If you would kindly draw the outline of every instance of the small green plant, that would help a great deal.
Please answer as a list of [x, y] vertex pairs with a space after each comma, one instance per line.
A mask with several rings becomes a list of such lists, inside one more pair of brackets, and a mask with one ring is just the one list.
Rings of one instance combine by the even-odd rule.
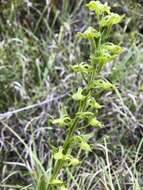
[[[76, 105], [76, 109], [75, 113], [69, 114], [67, 110], [62, 110], [59, 118], [52, 120], [52, 124], [65, 128], [66, 137], [62, 145], [57, 148], [53, 148], [51, 162], [49, 162], [48, 170], [44, 169], [43, 162], [37, 157], [35, 143], [33, 143], [33, 148], [29, 147], [13, 130], [13, 129], [7, 126], [3, 122], [3, 125], [11, 131], [15, 135], [28, 151], [30, 156], [33, 160], [35, 164], [34, 166], [34, 170], [28, 166], [29, 172], [33, 180], [33, 183], [21, 189], [52, 190], [68, 190], [64, 177], [62, 177], [61, 172], [65, 172], [72, 167], [74, 167], [80, 163], [79, 157], [75, 157], [74, 150], [78, 147], [82, 150], [86, 152], [91, 152], [92, 148], [89, 141], [91, 134], [86, 134], [82, 131], [87, 127], [102, 127], [103, 124], [97, 118], [98, 114], [98, 110], [102, 108], [102, 107], [96, 100], [99, 95], [101, 91], [115, 90], [115, 86], [102, 76], [101, 72], [107, 62], [111, 61], [115, 58], [121, 53], [123, 49], [118, 45], [113, 44], [109, 40], [111, 30], [113, 25], [118, 24], [123, 18], [123, 16], [110, 12], [110, 8], [107, 3], [103, 4], [98, 1], [92, 1], [86, 5], [89, 10], [96, 14], [97, 22], [98, 23], [97, 28], [89, 27], [86, 31], [77, 33], [77, 37], [87, 41], [90, 43], [90, 55], [88, 60], [79, 64], [72, 66], [72, 71], [80, 73], [83, 78], [85, 86], [80, 86], [77, 90], [72, 96], [72, 100]], [[83, 133], [80, 134], [75, 132], [80, 128]]]
[[86, 6], [89, 10], [96, 13], [97, 20], [98, 24], [98, 28], [89, 27], [86, 31], [77, 33], [77, 36], [81, 38], [89, 41], [91, 49], [90, 50], [90, 56], [87, 62], [82, 63], [72, 66], [72, 69], [76, 72], [80, 72], [87, 85], [78, 88], [77, 92], [72, 95], [72, 99], [76, 102], [77, 106], [76, 112], [71, 116], [66, 112], [62, 113], [59, 118], [52, 120], [53, 124], [58, 125], [65, 128], [66, 133], [66, 137], [63, 143], [64, 144], [54, 151], [53, 156], [55, 163], [51, 172], [47, 186], [47, 190], [51, 190], [59, 188], [61, 190], [66, 190], [67, 188], [64, 180], [60, 178], [60, 174], [61, 170], [65, 171], [65, 167], [77, 166], [80, 162], [80, 160], [72, 155], [76, 146], [87, 152], [92, 151], [92, 149], [88, 141], [89, 140], [88, 135], [76, 135], [75, 132], [78, 127], [83, 123], [87, 127], [102, 127], [102, 123], [97, 119], [98, 110], [102, 107], [95, 99], [96, 92], [111, 90], [115, 90], [115, 86], [102, 76], [101, 72], [103, 68], [107, 62], [111, 61], [119, 55], [123, 50], [120, 46], [112, 43], [108, 41], [112, 27], [112, 26], [121, 22], [124, 16], [119, 15], [111, 12], [110, 8], [107, 3], [103, 4], [99, 1], [90, 1]]

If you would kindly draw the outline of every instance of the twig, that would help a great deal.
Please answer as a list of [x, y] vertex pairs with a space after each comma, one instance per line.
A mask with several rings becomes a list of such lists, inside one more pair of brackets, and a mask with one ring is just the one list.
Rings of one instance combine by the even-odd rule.
[[42, 106], [42, 105], [46, 105], [46, 104], [51, 102], [54, 101], [58, 100], [66, 96], [68, 94], [63, 94], [65, 95], [62, 95], [58, 97], [54, 98], [51, 98], [47, 100], [47, 99], [39, 103], [36, 103], [25, 107], [21, 108], [11, 111], [6, 112], [4, 113], [0, 113], [0, 120], [5, 118], [8, 117], [8, 118], [12, 116], [14, 114], [25, 111], [31, 109]]

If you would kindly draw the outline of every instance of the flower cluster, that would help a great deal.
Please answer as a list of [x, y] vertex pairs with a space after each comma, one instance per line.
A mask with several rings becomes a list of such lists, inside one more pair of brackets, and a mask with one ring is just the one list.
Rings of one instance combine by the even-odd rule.
[[[52, 122], [54, 125], [58, 125], [65, 128], [66, 132], [66, 138], [62, 146], [56, 149], [57, 150], [53, 153], [53, 157], [55, 161], [55, 165], [51, 173], [49, 181], [48, 190], [54, 189], [67, 190], [67, 188], [63, 180], [60, 179], [59, 176], [60, 171], [66, 167], [76, 166], [76, 165], [80, 164], [80, 160], [72, 155], [74, 147], [78, 147], [82, 150], [87, 152], [92, 151], [92, 147], [89, 143], [89, 135], [75, 135], [75, 129], [81, 125], [78, 125], [82, 123], [87, 127], [101, 127], [104, 125], [97, 119], [98, 115], [98, 110], [103, 107], [97, 102], [95, 98], [95, 92], [100, 91], [114, 90], [115, 86], [104, 78], [101, 73], [103, 67], [107, 62], [111, 61], [120, 54], [124, 50], [118, 45], [116, 45], [108, 41], [108, 39], [112, 26], [121, 22], [124, 16], [119, 15], [111, 12], [111, 10], [107, 3], [103, 4], [99, 1], [90, 1], [86, 6], [89, 10], [95, 12], [97, 17], [98, 24], [98, 28], [89, 27], [86, 31], [77, 33], [79, 38], [89, 40], [91, 47], [91, 53], [88, 61], [72, 66], [73, 72], [79, 72], [83, 76], [87, 83], [84, 87], [79, 87], [75, 93], [71, 97], [77, 105], [77, 109], [76, 113], [72, 117], [66, 113], [62, 114], [59, 118], [53, 120]], [[108, 35], [106, 37], [105, 30]]]

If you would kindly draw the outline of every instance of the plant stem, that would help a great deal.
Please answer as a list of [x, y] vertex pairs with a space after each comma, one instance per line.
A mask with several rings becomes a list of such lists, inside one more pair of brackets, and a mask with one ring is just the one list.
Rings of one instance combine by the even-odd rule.
[[[63, 147], [63, 154], [67, 154], [68, 151], [70, 147], [70, 142], [71, 138], [73, 135], [73, 133], [75, 129], [78, 124], [79, 120], [79, 118], [75, 116], [75, 117], [68, 133], [64, 142]], [[62, 160], [58, 160], [53, 170], [53, 171], [50, 181], [52, 181], [52, 180], [57, 178], [57, 176], [62, 168], [64, 164], [64, 161]], [[84, 112], [86, 105], [87, 97], [80, 105], [78, 109], [78, 111], [83, 112]], [[89, 81], [87, 85], [87, 87], [89, 87], [91, 82], [94, 80], [95, 71], [94, 70], [90, 76], [90, 79], [87, 81]], [[52, 186], [50, 185], [49, 184], [47, 190], [52, 190]], [[91, 90], [87, 88], [87, 94], [89, 94]]]

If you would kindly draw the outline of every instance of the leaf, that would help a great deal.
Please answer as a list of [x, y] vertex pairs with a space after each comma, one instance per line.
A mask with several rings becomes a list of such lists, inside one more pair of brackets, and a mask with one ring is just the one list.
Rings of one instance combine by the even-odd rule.
[[73, 99], [77, 101], [82, 101], [87, 97], [83, 95], [82, 96], [83, 89], [79, 88], [78, 87], [78, 91], [74, 94], [72, 96]]
[[101, 27], [112, 26], [112, 25], [120, 23], [124, 17], [124, 15], [121, 16], [115, 13], [111, 13], [111, 14], [104, 17], [99, 21], [99, 23]]
[[91, 1], [87, 4], [86, 5], [87, 8], [88, 6], [89, 10], [94, 11], [96, 12], [97, 16], [99, 16], [104, 13], [110, 14], [110, 8], [107, 3], [103, 4], [99, 1]]
[[102, 123], [95, 118], [91, 118], [89, 121], [89, 124], [94, 127], [102, 127]]
[[38, 185], [37, 189], [40, 190], [46, 189], [46, 180], [44, 175], [43, 175], [39, 178]]
[[77, 37], [78, 36], [82, 38], [87, 39], [99, 38], [101, 34], [101, 33], [97, 31], [97, 30], [92, 27], [89, 27], [86, 31], [82, 33], [80, 32], [77, 33]]

